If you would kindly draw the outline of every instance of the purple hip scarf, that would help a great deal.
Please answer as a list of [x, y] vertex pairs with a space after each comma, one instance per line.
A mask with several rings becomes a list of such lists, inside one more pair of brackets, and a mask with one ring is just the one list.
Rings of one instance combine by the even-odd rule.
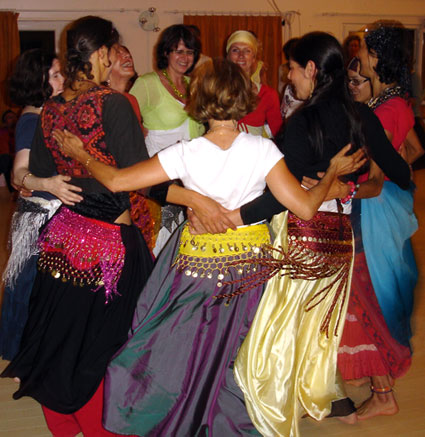
[[80, 215], [62, 206], [60, 211], [52, 218], [40, 236], [38, 241], [40, 252], [38, 263], [39, 270], [50, 273], [53, 277], [64, 282], [73, 281], [74, 286], [93, 285], [93, 292], [98, 291], [101, 287], [105, 288], [106, 304], [112, 299], [114, 294], [118, 294], [117, 285], [124, 265], [125, 255], [125, 248], [122, 241], [120, 225], [105, 222]]

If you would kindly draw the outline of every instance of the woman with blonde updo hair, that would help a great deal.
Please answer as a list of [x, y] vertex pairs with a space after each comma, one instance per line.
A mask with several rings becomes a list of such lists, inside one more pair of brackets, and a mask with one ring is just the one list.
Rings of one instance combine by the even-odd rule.
[[239, 65], [247, 76], [251, 79], [253, 88], [257, 96], [258, 102], [257, 107], [251, 112], [238, 121], [238, 129], [256, 135], [262, 135], [268, 137], [274, 137], [279, 130], [282, 124], [282, 119], [278, 94], [274, 89], [262, 83], [258, 74], [256, 74], [256, 65], [259, 42], [253, 33], [245, 30], [238, 30], [231, 34], [227, 41], [226, 46], [227, 59]]

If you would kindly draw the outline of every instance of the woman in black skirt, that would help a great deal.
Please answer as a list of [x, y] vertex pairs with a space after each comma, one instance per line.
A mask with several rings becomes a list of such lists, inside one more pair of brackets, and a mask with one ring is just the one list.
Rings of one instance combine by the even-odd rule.
[[53, 128], [66, 129], [83, 137], [86, 149], [94, 159], [119, 167], [125, 167], [147, 158], [142, 131], [132, 108], [125, 96], [99, 84], [108, 79], [112, 64], [109, 55], [110, 49], [120, 38], [111, 22], [97, 17], [88, 16], [75, 21], [67, 31], [67, 80], [64, 92], [47, 103], [42, 111], [40, 124], [34, 138], [30, 158], [30, 172], [39, 177], [51, 175], [53, 171], [70, 176], [73, 184], [82, 188], [83, 201], [73, 206], [62, 206], [43, 230], [39, 239], [40, 253], [37, 275], [31, 297], [28, 321], [23, 336], [20, 352], [3, 373], [2, 377], [16, 377], [21, 383], [14, 397], [31, 396], [42, 404], [48, 426], [54, 435], [111, 435], [101, 426], [102, 383], [106, 367], [111, 357], [126, 340], [137, 298], [152, 268], [151, 256], [139, 231], [131, 222], [129, 212], [129, 198], [127, 193], [112, 193], [94, 179], [84, 166], [65, 156], [51, 134]]

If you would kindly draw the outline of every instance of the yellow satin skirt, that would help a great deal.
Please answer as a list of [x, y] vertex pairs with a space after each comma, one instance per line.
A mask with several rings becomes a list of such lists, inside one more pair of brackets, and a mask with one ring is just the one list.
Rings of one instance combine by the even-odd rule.
[[[236, 381], [244, 394], [248, 412], [253, 423], [263, 436], [280, 436], [291, 437], [299, 435], [298, 421], [305, 413], [318, 420], [325, 418], [331, 411], [331, 402], [345, 397], [337, 372], [337, 353], [347, 309], [353, 262], [353, 246], [351, 228], [348, 218], [332, 213], [318, 213], [311, 221], [303, 222], [287, 212], [274, 217], [271, 224], [276, 237], [273, 247], [281, 250], [281, 258], [290, 252], [294, 262], [286, 275], [277, 275], [269, 280], [249, 332], [240, 349], [235, 364], [234, 372]], [[341, 232], [341, 219], [343, 223], [344, 232]]]

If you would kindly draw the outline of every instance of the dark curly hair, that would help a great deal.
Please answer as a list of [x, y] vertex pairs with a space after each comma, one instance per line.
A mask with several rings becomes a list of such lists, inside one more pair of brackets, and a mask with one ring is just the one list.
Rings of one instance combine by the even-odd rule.
[[83, 72], [88, 79], [93, 79], [92, 70], [92, 66], [89, 59], [93, 52], [104, 46], [110, 49], [114, 44], [119, 42], [119, 35], [112, 22], [96, 16], [85, 16], [73, 22], [67, 31], [66, 75], [66, 85], [69, 86], [77, 79], [78, 73]]
[[310, 60], [314, 62], [317, 70], [315, 79], [316, 84], [311, 97], [300, 109], [307, 119], [309, 128], [307, 134], [311, 142], [321, 155], [323, 154], [324, 140], [324, 133], [321, 126], [319, 110], [317, 104], [324, 101], [334, 99], [339, 100], [349, 121], [350, 141], [353, 146], [353, 151], [365, 144], [361, 121], [348, 87], [348, 81], [344, 64], [342, 48], [334, 36], [324, 32], [312, 32], [304, 35], [291, 50], [290, 58], [304, 68]]
[[403, 94], [407, 96], [411, 94], [411, 76], [409, 66], [409, 60], [408, 39], [407, 30], [400, 27], [395, 27], [383, 25], [371, 31], [366, 33], [365, 40], [367, 48], [370, 53], [378, 58], [378, 62], [375, 69], [381, 83], [390, 84], [394, 82], [401, 87]]
[[157, 68], [160, 70], [164, 69], [168, 67], [168, 56], [172, 50], [176, 49], [181, 39], [185, 46], [189, 49], [194, 51], [194, 60], [192, 65], [185, 73], [187, 74], [191, 72], [199, 59], [201, 50], [201, 43], [192, 30], [187, 26], [179, 24], [167, 27], [161, 34], [156, 47], [156, 60]]
[[220, 58], [206, 61], [194, 70], [190, 84], [188, 101], [185, 109], [193, 118], [201, 122], [206, 122], [210, 119], [219, 120], [238, 120], [254, 110], [256, 105], [257, 99], [252, 89], [252, 85], [250, 80], [238, 65], [226, 59]]
[[24, 52], [19, 56], [12, 75], [9, 80], [9, 94], [13, 103], [19, 106], [31, 105], [37, 107], [41, 107], [44, 103], [51, 95], [53, 90], [49, 82], [49, 71], [56, 56], [54, 53], [48, 53], [40, 49], [32, 49]]

